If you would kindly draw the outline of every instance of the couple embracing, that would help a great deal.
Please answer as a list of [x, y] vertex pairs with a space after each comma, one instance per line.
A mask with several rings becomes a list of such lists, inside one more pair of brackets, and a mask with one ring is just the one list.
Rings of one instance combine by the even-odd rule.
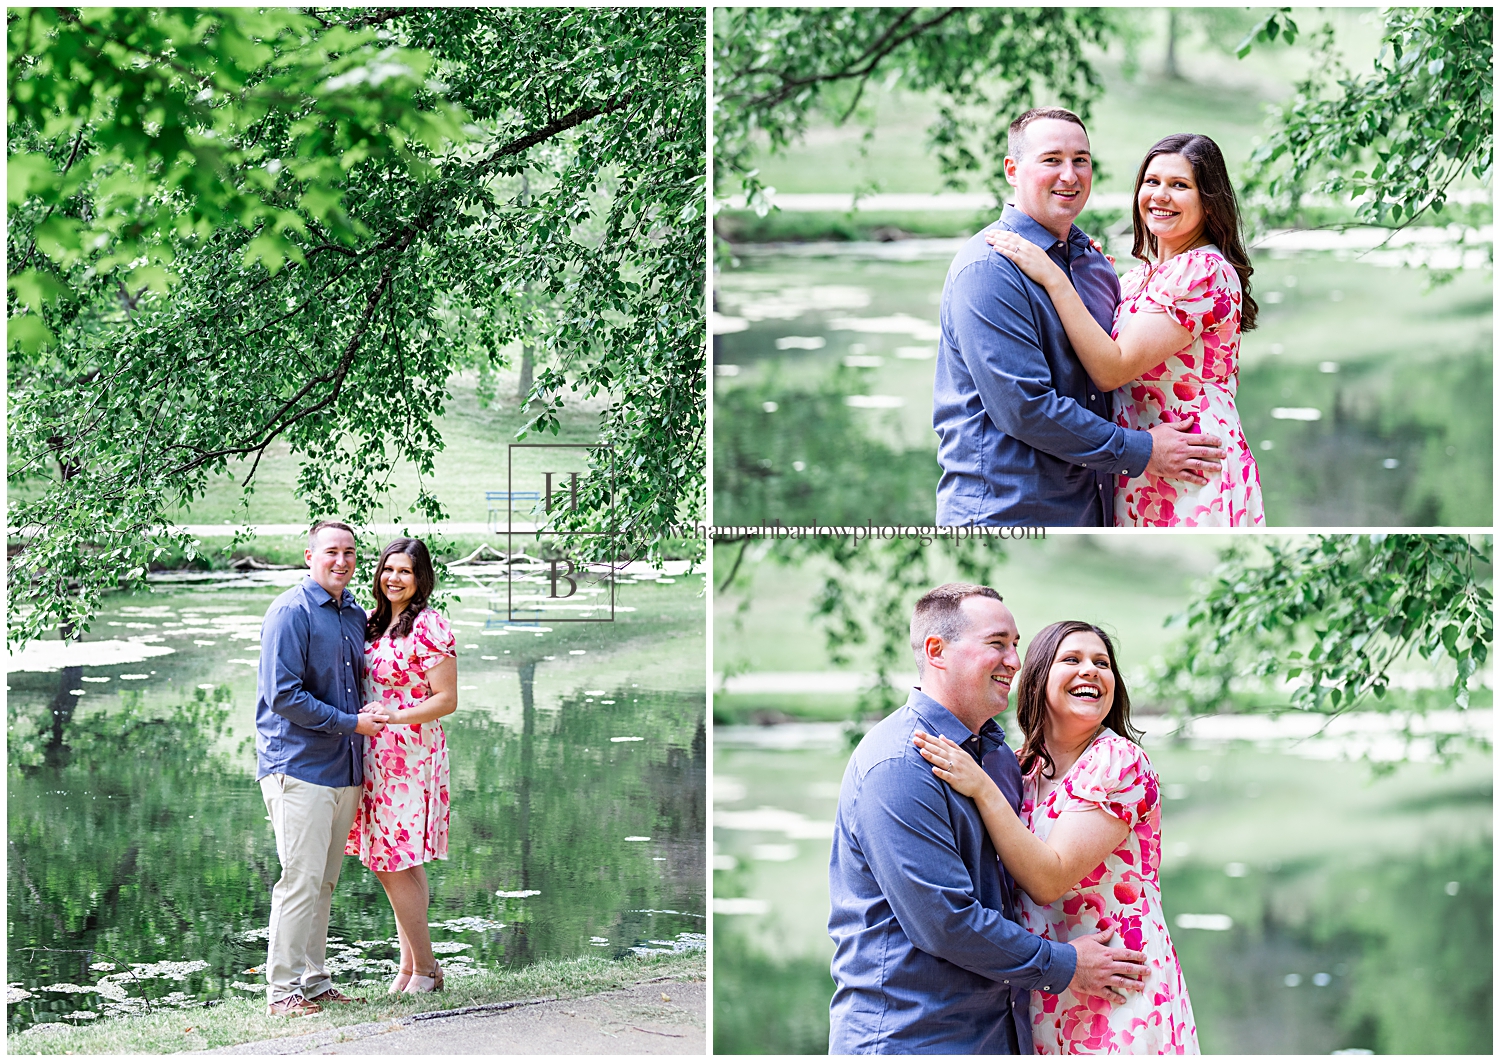
[[1133, 200], [1134, 256], [1143, 263], [1119, 279], [1109, 258], [1073, 223], [1089, 199], [1093, 173], [1089, 137], [1079, 117], [1061, 108], [1031, 109], [1011, 123], [1005, 173], [1016, 194], [997, 222], [968, 241], [950, 267], [941, 299], [941, 339], [934, 383], [934, 426], [939, 436], [938, 525], [1077, 526], [1256, 526], [1264, 523], [1259, 474], [1235, 406], [1241, 333], [1254, 327], [1258, 307], [1249, 292], [1252, 268], [1242, 243], [1236, 196], [1218, 146], [1206, 136], [1176, 133], [1154, 144], [1137, 170]]
[[[1079, 1053], [1170, 1054], [1199, 1053], [1192, 1009], [1163, 914], [1158, 878], [1161, 848], [1159, 781], [1130, 724], [1128, 695], [1108, 635], [1084, 621], [1055, 622], [1032, 639], [1022, 667], [1016, 621], [993, 588], [970, 584], [946, 584], [927, 593], [915, 606], [910, 635], [922, 682], [902, 707], [871, 729], [854, 752], [842, 781], [830, 866], [830, 934], [835, 944], [829, 1053], [1050, 1054]], [[1023, 734], [1018, 756], [993, 718], [1005, 710], [1017, 670], [1017, 723]]]
[[383, 885], [396, 917], [401, 959], [391, 992], [431, 992], [443, 987], [443, 975], [434, 958], [427, 919], [429, 892], [424, 863], [447, 858], [449, 808], [447, 747], [439, 720], [457, 708], [457, 671], [454, 638], [444, 617], [427, 606], [436, 580], [428, 549], [419, 539], [398, 538], [383, 550], [374, 568], [374, 613], [367, 615], [347, 588], [356, 568], [356, 535], [345, 522], [322, 521], [312, 526], [305, 555], [310, 576], [275, 599], [263, 620], [256, 712], [258, 781], [275, 835], [282, 874], [273, 888], [266, 974], [270, 1014], [294, 1017], [316, 1013], [325, 1005], [358, 1002], [335, 987], [324, 964], [331, 902], [345, 855], [356, 855]]

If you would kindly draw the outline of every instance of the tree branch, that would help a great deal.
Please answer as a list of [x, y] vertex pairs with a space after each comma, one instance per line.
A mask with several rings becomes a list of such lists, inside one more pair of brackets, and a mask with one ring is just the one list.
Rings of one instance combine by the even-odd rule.
[[474, 170], [481, 170], [505, 157], [515, 155], [598, 116], [615, 112], [629, 105], [634, 94], [628, 93], [622, 96], [615, 97], [601, 105], [578, 108], [561, 118], [498, 148], [487, 157], [475, 165]]
[[[933, 18], [918, 24], [896, 37], [896, 33], [911, 17], [917, 9], [908, 9], [873, 43], [847, 66], [836, 72], [796, 78], [779, 75], [781, 86], [779, 90], [764, 96], [751, 98], [748, 107], [769, 107], [782, 103], [801, 89], [813, 85], [855, 78], [866, 78], [883, 59], [901, 45], [946, 20], [964, 9], [955, 7], [947, 9]], [[744, 98], [746, 93], [724, 95], [723, 100]], [[750, 74], [763, 72], [751, 70], [744, 73]]]
[[358, 18], [349, 20], [345, 25], [354, 26], [371, 26], [380, 25], [410, 13], [418, 9], [409, 7], [378, 9]]
[[[334, 372], [311, 379], [274, 414], [256, 434], [264, 436], [258, 442], [201, 453], [193, 459], [168, 471], [167, 476], [176, 476], [195, 469], [221, 457], [240, 456], [261, 451], [293, 425], [332, 404], [338, 397], [355, 355], [370, 324], [376, 307], [389, 285], [394, 264], [394, 260], [386, 265], [375, 288], [370, 294], [359, 323], [349, 340]], [[327, 382], [335, 385], [326, 397], [290, 416], [286, 415], [316, 387]], [[405, 251], [416, 234], [416, 229], [409, 229], [405, 240], [397, 250], [397, 255]]]

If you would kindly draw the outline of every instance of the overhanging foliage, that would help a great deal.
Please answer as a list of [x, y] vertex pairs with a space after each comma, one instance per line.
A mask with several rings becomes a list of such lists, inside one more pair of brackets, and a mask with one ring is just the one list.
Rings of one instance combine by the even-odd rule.
[[[10, 483], [26, 487], [8, 517], [24, 548], [9, 565], [11, 640], [86, 625], [102, 591], [140, 579], [152, 557], [193, 543], [170, 526], [170, 513], [200, 496], [213, 476], [233, 471], [252, 490], [256, 460], [278, 441], [303, 460], [298, 492], [311, 511], [363, 522], [377, 509], [397, 461], [431, 477], [449, 376], [460, 365], [498, 363], [505, 345], [524, 336], [539, 358], [525, 432], [556, 431], [565, 400], [605, 396], [600, 443], [613, 448], [616, 495], [591, 476], [574, 529], [619, 525], [625, 552], [648, 557], [702, 512], [704, 481], [704, 13], [690, 9], [407, 9], [286, 12], [108, 9], [10, 14]], [[430, 520], [444, 516], [430, 482], [412, 507]]]

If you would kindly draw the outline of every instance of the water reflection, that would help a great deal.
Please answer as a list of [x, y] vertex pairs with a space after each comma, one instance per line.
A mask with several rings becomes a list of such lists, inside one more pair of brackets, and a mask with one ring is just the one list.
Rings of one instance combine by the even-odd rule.
[[[1278, 251], [1257, 256], [1256, 291], [1262, 298], [1262, 327], [1246, 337], [1238, 406], [1263, 475], [1268, 523], [1281, 526], [1487, 524], [1492, 487], [1492, 304], [1487, 270], [1466, 270], [1448, 287], [1424, 296], [1422, 274], [1316, 252]], [[739, 264], [720, 273], [715, 299], [715, 510], [718, 523], [931, 523], [935, 509], [936, 439], [929, 422], [938, 300], [954, 240], [910, 240], [888, 244], [737, 249]]]
[[[109, 665], [64, 664], [54, 671], [12, 671], [10, 681], [9, 874], [11, 1030], [71, 1015], [73, 1020], [260, 991], [271, 886], [279, 872], [272, 832], [253, 778], [254, 635], [277, 586], [216, 579], [113, 600], [85, 646], [108, 639], [172, 652]], [[460, 644], [460, 711], [444, 720], [452, 757], [450, 858], [431, 867], [433, 936], [448, 975], [560, 957], [702, 947], [705, 742], [702, 684], [703, 607], [695, 580], [623, 580], [615, 624], [559, 624], [555, 632], [486, 630], [489, 588], [477, 585], [449, 606]], [[397, 959], [394, 919], [377, 881], [351, 858], [334, 897], [329, 967], [344, 984], [384, 985]]]

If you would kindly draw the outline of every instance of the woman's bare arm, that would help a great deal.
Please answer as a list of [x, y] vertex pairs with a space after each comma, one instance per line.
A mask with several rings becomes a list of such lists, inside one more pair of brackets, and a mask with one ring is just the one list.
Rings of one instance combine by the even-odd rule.
[[1065, 812], [1055, 823], [1047, 841], [1042, 841], [1025, 827], [996, 785], [968, 753], [945, 737], [934, 738], [918, 730], [913, 739], [921, 754], [934, 765], [933, 773], [961, 793], [974, 799], [992, 842], [1005, 868], [1033, 901], [1045, 905], [1057, 900], [1100, 864], [1123, 841], [1129, 831], [1128, 824], [1100, 809], [1083, 812]]
[[1091, 378], [1100, 387], [1110, 391], [1139, 377], [1143, 372], [1157, 366], [1192, 342], [1192, 333], [1165, 312], [1148, 312], [1129, 315], [1116, 342], [1089, 312], [1067, 276], [1045, 251], [1016, 234], [999, 231], [988, 234], [986, 239], [1000, 253], [1011, 259], [1026, 275], [1045, 287], [1073, 348]]

